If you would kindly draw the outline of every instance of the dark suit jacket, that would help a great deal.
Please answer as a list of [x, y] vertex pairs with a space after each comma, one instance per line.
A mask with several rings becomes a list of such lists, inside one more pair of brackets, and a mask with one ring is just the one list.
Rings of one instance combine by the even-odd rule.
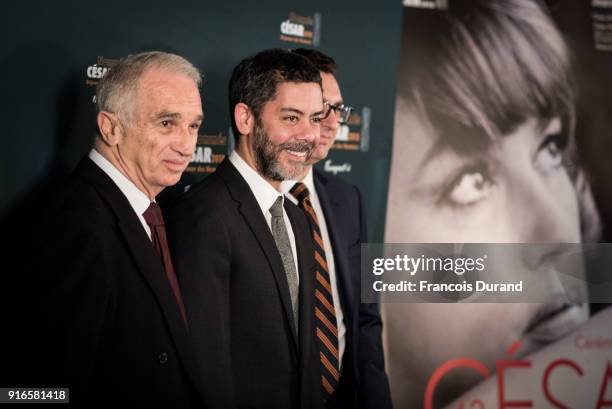
[[234, 388], [233, 396], [238, 407], [268, 409], [315, 408], [322, 407], [320, 372], [316, 347], [314, 340], [313, 313], [314, 263], [312, 244], [305, 215], [289, 201], [285, 200], [285, 209], [290, 219], [298, 250], [300, 314], [297, 338], [286, 277], [280, 255], [264, 216], [249, 186], [227, 157], [214, 173], [195, 186], [174, 205], [167, 223], [169, 236], [181, 285], [200, 366], [207, 367], [212, 356], [225, 357], [225, 364], [218, 368], [219, 377], [226, 379]]
[[360, 303], [361, 281], [360, 263], [361, 251], [361, 243], [367, 242], [367, 236], [364, 205], [359, 188], [314, 168], [314, 183], [325, 217], [327, 227], [333, 249], [335, 267], [340, 298], [347, 327], [346, 338], [347, 346], [343, 360], [343, 366], [337, 399], [338, 406], [344, 408], [352, 408], [356, 407], [378, 409], [392, 408], [388, 382], [384, 367], [384, 359], [381, 339], [382, 323], [377, 304], [364, 304]]
[[31, 237], [38, 243], [22, 277], [25, 288], [21, 313], [23, 326], [18, 341], [20, 374], [15, 373], [16, 385], [70, 387], [70, 403], [110, 406], [125, 405], [129, 407], [221, 407], [223, 400], [215, 398], [216, 390], [209, 379], [205, 384], [194, 361], [193, 346], [164, 271], [160, 257], [127, 199], [109, 177], [89, 159], [84, 158], [61, 190], [44, 201], [45, 218], [34, 216], [38, 232]]

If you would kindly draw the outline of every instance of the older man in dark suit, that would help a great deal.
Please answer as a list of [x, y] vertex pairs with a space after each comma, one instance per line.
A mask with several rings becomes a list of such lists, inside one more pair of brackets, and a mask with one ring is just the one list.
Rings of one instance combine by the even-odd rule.
[[227, 403], [222, 389], [196, 366], [181, 292], [167, 244], [163, 218], [155, 200], [156, 195], [167, 186], [175, 184], [191, 159], [202, 118], [199, 71], [180, 56], [161, 52], [147, 52], [128, 57], [111, 69], [97, 86], [97, 134], [94, 147], [80, 163], [64, 186], [45, 201], [44, 217], [36, 220], [41, 231], [34, 239], [42, 244], [29, 264], [25, 278], [30, 280], [32, 306], [27, 320], [29, 344], [23, 341], [31, 365], [24, 365], [23, 386], [47, 386], [70, 387], [70, 402], [86, 405], [119, 405], [157, 407], [220, 407]]
[[[318, 137], [323, 106], [319, 72], [305, 58], [281, 49], [272, 49], [245, 59], [234, 69], [230, 82], [230, 107], [237, 144], [236, 150], [220, 164], [215, 173], [191, 189], [171, 211], [168, 223], [172, 247], [175, 252], [177, 271], [182, 283], [190, 327], [201, 367], [210, 366], [207, 351], [215, 350], [231, 364], [234, 394], [238, 407], [267, 409], [322, 408], [320, 368], [313, 324], [314, 276], [313, 251], [306, 216], [278, 191], [280, 182], [301, 173]], [[218, 342], [209, 336], [217, 333], [222, 339]]]

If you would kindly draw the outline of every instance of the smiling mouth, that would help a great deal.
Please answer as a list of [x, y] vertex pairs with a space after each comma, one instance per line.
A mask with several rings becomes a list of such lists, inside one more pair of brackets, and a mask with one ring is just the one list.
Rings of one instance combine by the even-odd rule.
[[586, 320], [586, 309], [585, 304], [581, 304], [566, 302], [553, 302], [545, 305], [539, 310], [533, 318], [525, 331], [524, 336], [531, 341], [539, 343], [549, 343], [563, 337], [571, 332], [582, 323]]
[[286, 149], [285, 151], [292, 155], [302, 158], [304, 158], [307, 156], [308, 152], [309, 151], [298, 151], [290, 150]]
[[291, 158], [297, 161], [303, 162], [309, 158], [312, 152], [314, 145], [311, 143], [304, 142], [300, 143], [288, 143], [280, 146], [281, 150], [289, 154]]

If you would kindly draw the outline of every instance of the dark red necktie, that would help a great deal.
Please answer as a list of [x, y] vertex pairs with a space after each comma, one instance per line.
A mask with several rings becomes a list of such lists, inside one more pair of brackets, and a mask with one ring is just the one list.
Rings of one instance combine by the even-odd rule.
[[182, 316], [186, 323], [186, 316], [183, 302], [178, 282], [172, 262], [169, 249], [164, 222], [161, 210], [157, 203], [152, 202], [148, 208], [143, 214], [145, 220], [151, 229], [152, 243], [157, 249], [161, 256], [166, 274], [174, 294]]

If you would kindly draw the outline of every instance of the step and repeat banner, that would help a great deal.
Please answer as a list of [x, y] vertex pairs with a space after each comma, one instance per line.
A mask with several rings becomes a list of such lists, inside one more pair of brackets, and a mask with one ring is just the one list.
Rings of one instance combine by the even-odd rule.
[[200, 69], [204, 77], [202, 94], [205, 118], [191, 164], [179, 185], [166, 191], [160, 200], [169, 200], [189, 185], [211, 173], [233, 147], [228, 106], [227, 87], [232, 68], [242, 59], [266, 48], [313, 48], [331, 55], [339, 65], [337, 75], [346, 104], [355, 107], [354, 115], [341, 133], [328, 158], [317, 166], [360, 186], [366, 198], [371, 239], [379, 242], [383, 238], [386, 196], [393, 121], [393, 107], [401, 25], [401, 4], [396, 2], [373, 3], [346, 1], [268, 1], [264, 2], [207, 0], [172, 3], [161, 1], [108, 1], [101, 3], [67, 1], [31, 3], [10, 0], [4, 7], [5, 22], [0, 28], [3, 40], [1, 47], [0, 78], [3, 97], [0, 106], [6, 128], [4, 133], [7, 144], [1, 151], [2, 197], [0, 207], [2, 214], [15, 210], [25, 198], [48, 188], [63, 178], [92, 146], [95, 128], [94, 105], [95, 84], [122, 57], [144, 50], [164, 50], [184, 56]]
[[[606, 245], [584, 255], [575, 245], [612, 241], [612, 0], [485, 0], [301, 1], [165, 1], [41, 2], [35, 5], [11, 0], [4, 5], [0, 67], [1, 110], [4, 142], [0, 154], [0, 213], [3, 225], [35, 210], [92, 147], [95, 130], [95, 85], [120, 58], [145, 50], [164, 50], [184, 56], [203, 72], [202, 96], [205, 118], [191, 163], [179, 184], [164, 191], [160, 200], [172, 200], [193, 184], [211, 173], [235, 145], [229, 119], [227, 89], [232, 68], [245, 57], [267, 48], [314, 48], [332, 56], [338, 64], [337, 76], [345, 102], [356, 108], [350, 123], [344, 126], [329, 155], [318, 167], [360, 187], [366, 200], [370, 243], [575, 243], [570, 248], [554, 244], [542, 247], [503, 248], [503, 259], [512, 259], [511, 267], [530, 274], [540, 286], [536, 298], [472, 303], [470, 296], [404, 297], [401, 292], [419, 291], [406, 280], [391, 285], [378, 278], [370, 296], [381, 301], [387, 367], [395, 408], [596, 408], [612, 407], [612, 318], [606, 292], [589, 298], [593, 277], [604, 282], [612, 275]], [[380, 276], [413, 262], [424, 263], [442, 254], [451, 266], [449, 271], [436, 271], [423, 290], [436, 292], [438, 282], [473, 291], [457, 268], [465, 247], [427, 249], [397, 247], [372, 249], [374, 268], [361, 273]], [[569, 286], [559, 284], [558, 260], [572, 248], [572, 266], [582, 265]], [[480, 246], [473, 265], [487, 265]]]

